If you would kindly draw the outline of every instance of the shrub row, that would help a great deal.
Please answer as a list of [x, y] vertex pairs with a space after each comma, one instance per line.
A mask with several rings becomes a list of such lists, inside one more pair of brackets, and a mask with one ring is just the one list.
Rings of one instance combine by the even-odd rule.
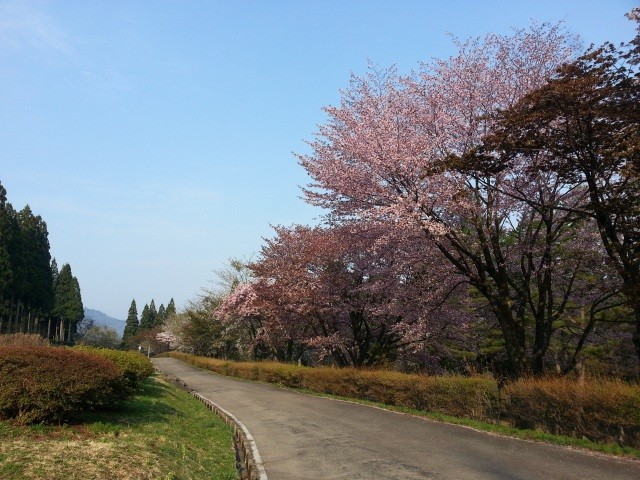
[[50, 423], [71, 420], [86, 411], [115, 407], [129, 398], [140, 380], [154, 372], [150, 360], [135, 352], [100, 351], [35, 345], [22, 342], [15, 342], [11, 345], [0, 345], [0, 419], [13, 419], [22, 424], [44, 422]]
[[114, 363], [122, 370], [127, 388], [133, 392], [137, 389], [141, 381], [150, 376], [154, 373], [154, 368], [152, 362], [145, 356], [136, 351], [124, 351], [111, 349], [86, 346], [78, 346], [73, 349], [77, 351], [85, 352], [109, 359]]
[[621, 381], [603, 379], [587, 381], [583, 384], [564, 378], [550, 378], [546, 379], [526, 379], [507, 385], [504, 392], [504, 412], [514, 426], [539, 429], [551, 433], [577, 437], [603, 442], [616, 442], [622, 445], [640, 448], [640, 385], [629, 384]]
[[266, 382], [293, 388], [302, 388], [329, 394], [372, 401], [474, 419], [485, 419], [497, 412], [499, 406], [497, 385], [492, 379], [485, 377], [444, 376], [433, 377], [389, 371], [366, 370], [350, 368], [308, 367], [270, 362], [251, 363], [247, 362], [234, 362], [194, 356], [172, 351], [171, 356], [224, 375]]
[[190, 355], [178, 352], [169, 352], [170, 356], [220, 374], [271, 383], [293, 388], [305, 388], [319, 392], [372, 401], [489, 422], [506, 421], [519, 428], [537, 428], [547, 432], [605, 442], [614, 442], [640, 449], [640, 386], [612, 380], [593, 380], [580, 384], [572, 380], [559, 378], [537, 379], [525, 379], [509, 384], [500, 392], [494, 379], [483, 377], [442, 376], [438, 377], [404, 374], [399, 372], [300, 366], [267, 362], [252, 363], [226, 361]]

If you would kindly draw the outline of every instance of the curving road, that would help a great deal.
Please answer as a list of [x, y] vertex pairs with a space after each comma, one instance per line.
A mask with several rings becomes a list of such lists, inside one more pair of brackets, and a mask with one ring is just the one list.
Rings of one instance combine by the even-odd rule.
[[164, 373], [180, 378], [194, 390], [236, 416], [248, 429], [254, 437], [262, 458], [269, 480], [357, 480], [427, 479], [478, 480], [493, 479], [526, 480], [542, 479], [547, 480], [606, 480], [611, 479], [640, 480], [640, 462], [587, 453], [566, 448], [502, 437], [465, 428], [351, 403], [306, 395], [259, 383], [229, 378], [198, 369], [172, 358], [156, 358], [153, 363]]

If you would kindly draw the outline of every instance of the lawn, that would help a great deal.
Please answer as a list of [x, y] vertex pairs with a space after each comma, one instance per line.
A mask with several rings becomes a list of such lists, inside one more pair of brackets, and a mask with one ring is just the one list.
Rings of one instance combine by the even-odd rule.
[[9, 422], [0, 422], [0, 477], [4, 480], [107, 479], [111, 480], [130, 479], [167, 479], [178, 480], [212, 478], [219, 480], [238, 479], [231, 429], [194, 397], [156, 377], [149, 378], [143, 385], [141, 392], [120, 411], [87, 415], [80, 424], [53, 426], [39, 425], [24, 427], [13, 425]]

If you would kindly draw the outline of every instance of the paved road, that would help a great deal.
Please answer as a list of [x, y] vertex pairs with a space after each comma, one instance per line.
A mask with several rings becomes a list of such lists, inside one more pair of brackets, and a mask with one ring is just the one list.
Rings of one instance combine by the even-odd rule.
[[153, 361], [160, 370], [183, 380], [193, 389], [231, 413], [244, 423], [254, 437], [262, 458], [269, 480], [351, 480], [434, 479], [469, 480], [492, 479], [525, 480], [541, 479], [548, 480], [577, 480], [640, 479], [640, 462], [612, 458], [559, 447], [507, 438], [366, 406], [301, 394], [267, 385], [224, 377], [198, 369], [172, 358], [158, 358]]

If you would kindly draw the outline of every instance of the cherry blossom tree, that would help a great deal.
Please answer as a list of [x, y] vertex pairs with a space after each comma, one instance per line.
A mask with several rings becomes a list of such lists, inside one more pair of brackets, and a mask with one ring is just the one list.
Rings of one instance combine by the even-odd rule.
[[257, 281], [239, 283], [229, 294], [223, 297], [215, 313], [226, 326], [227, 332], [232, 333], [237, 340], [238, 349], [246, 356], [250, 356], [253, 360], [263, 359], [269, 356], [270, 350], [265, 341], [264, 314], [265, 308], [263, 300], [259, 298], [255, 290]]
[[449, 306], [456, 297], [456, 277], [450, 270], [445, 273], [437, 255], [430, 262], [425, 256], [425, 238], [418, 232], [411, 233], [392, 228], [388, 224], [359, 222], [332, 227], [311, 227], [276, 228], [276, 238], [267, 241], [262, 251], [260, 260], [250, 266], [257, 280], [238, 289], [224, 300], [219, 312], [225, 318], [253, 326], [255, 339], [271, 346], [277, 358], [293, 362], [311, 351], [320, 356], [328, 355], [339, 365], [370, 365], [394, 360], [400, 351], [416, 345], [433, 351], [442, 346], [442, 339], [452, 335], [460, 336], [460, 326], [465, 318]]
[[[519, 376], [530, 372], [541, 374], [544, 370], [544, 358], [559, 321], [571, 316], [578, 305], [583, 308], [590, 297], [577, 298], [576, 282], [591, 253], [581, 248], [592, 236], [595, 226], [570, 212], [588, 193], [583, 189], [570, 187], [562, 178], [525, 168], [526, 159], [507, 168], [495, 168], [490, 162], [468, 163], [468, 152], [474, 151], [495, 125], [497, 111], [514, 105], [523, 95], [543, 84], [559, 65], [571, 58], [575, 47], [559, 26], [535, 25], [529, 30], [516, 31], [511, 37], [489, 35], [485, 39], [458, 43], [458, 56], [424, 65], [419, 73], [402, 78], [392, 69], [352, 78], [350, 88], [343, 93], [340, 107], [327, 107], [328, 122], [320, 127], [310, 155], [298, 156], [301, 164], [315, 181], [305, 192], [308, 202], [330, 209], [334, 218], [349, 222], [355, 219], [393, 224], [395, 228], [411, 231], [420, 230], [431, 245], [425, 249], [425, 259], [434, 250], [478, 293], [498, 325], [504, 341], [509, 376]], [[535, 205], [520, 200], [534, 196], [539, 200]]]

